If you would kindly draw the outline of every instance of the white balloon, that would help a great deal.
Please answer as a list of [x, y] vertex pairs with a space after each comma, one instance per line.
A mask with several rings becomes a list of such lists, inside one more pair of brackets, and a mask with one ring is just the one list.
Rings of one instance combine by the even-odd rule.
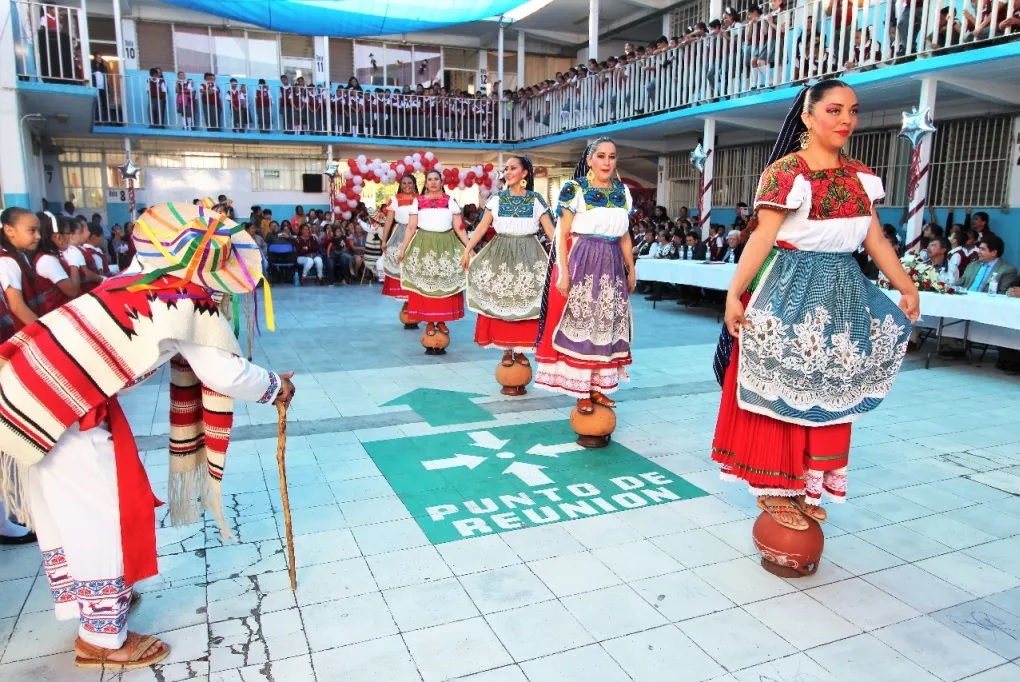
[[351, 191], [356, 194], [360, 196], [363, 192], [364, 191], [364, 187], [360, 185], [355, 185], [352, 189]]
[[494, 170], [493, 170], [489, 172], [488, 176], [491, 180], [495, 181], [497, 179], [498, 175], [498, 171]]
[[353, 177], [351, 171], [348, 169], [343, 172], [343, 176], [344, 180], [348, 180], [352, 178]]
[[404, 157], [403, 161], [404, 161], [405, 165], [413, 165], [413, 158], [409, 155]]
[[432, 161], [435, 157], [434, 153], [430, 151], [424, 154], [424, 158], [430, 161]]
[[[433, 168], [435, 170], [440, 172], [441, 174], [444, 169], [444, 165], [440, 163], [436, 163]], [[428, 153], [431, 154], [431, 152]]]
[[350, 208], [354, 208], [358, 205], [358, 201], [353, 199], [348, 199], [347, 204]]
[[364, 181], [363, 177], [359, 176], [354, 176], [352, 179], [354, 186], [358, 186], [362, 185]]
[[344, 211], [341, 215], [344, 220], [350, 220], [353, 214], [349, 211]]
[[412, 159], [417, 163], [421, 161], [422, 157], [422, 155], [421, 154], [416, 152], [412, 155]]
[[367, 161], [367, 157], [364, 155], [358, 155], [360, 156], [356, 157], [356, 161], [359, 167], [365, 165]]
[[458, 184], [458, 189], [462, 190], [466, 189], [466, 184], [464, 180], [462, 179]]
[[406, 168], [405, 168], [404, 164], [400, 163], [396, 166], [396, 172], [401, 175], [405, 174], [405, 172]]
[[414, 170], [417, 172], [422, 172], [424, 171], [424, 167], [420, 162], [416, 162], [414, 166]]

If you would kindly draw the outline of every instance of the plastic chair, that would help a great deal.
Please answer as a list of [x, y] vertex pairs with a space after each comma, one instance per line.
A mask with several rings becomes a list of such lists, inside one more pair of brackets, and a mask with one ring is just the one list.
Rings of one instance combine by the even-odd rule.
[[268, 245], [267, 252], [269, 263], [270, 281], [274, 284], [293, 280], [293, 276], [297, 266], [296, 248], [291, 242], [281, 241]]

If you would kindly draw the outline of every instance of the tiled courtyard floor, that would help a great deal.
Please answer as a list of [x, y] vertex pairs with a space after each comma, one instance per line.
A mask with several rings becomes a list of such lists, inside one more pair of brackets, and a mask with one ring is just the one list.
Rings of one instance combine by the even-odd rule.
[[[924, 370], [918, 355], [911, 355], [888, 400], [854, 429], [848, 504], [831, 507], [823, 563], [814, 577], [786, 581], [762, 571], [749, 533], [758, 509], [742, 487], [721, 483], [708, 454], [720, 394], [709, 365], [719, 327], [713, 313], [635, 299], [636, 337], [632, 382], [622, 390], [612, 448], [581, 452], [569, 446], [569, 400], [533, 389], [523, 398], [500, 397], [492, 374], [500, 354], [472, 345], [473, 318], [451, 325], [453, 344], [445, 358], [423, 356], [416, 332], [404, 331], [396, 320], [398, 304], [367, 288], [276, 289], [278, 332], [258, 338], [254, 359], [278, 371], [295, 370], [299, 392], [289, 413], [288, 474], [296, 537], [298, 590], [288, 588], [277, 469], [275, 407], [238, 404], [224, 485], [226, 512], [238, 540], [223, 545], [214, 526], [159, 529], [161, 575], [138, 586], [145, 598], [129, 622], [132, 630], [157, 633], [174, 648], [165, 665], [121, 675], [76, 670], [71, 651], [76, 624], [54, 620], [37, 547], [0, 550], [0, 680], [210, 680], [218, 682], [431, 682], [459, 679], [481, 682], [675, 682], [721, 680], [748, 682], [913, 682], [932, 681], [1018, 682], [1020, 667], [1020, 379], [961, 361]], [[124, 400], [158, 495], [166, 490], [168, 403], [165, 373]], [[418, 392], [420, 415], [405, 405], [381, 406], [419, 388], [458, 391], [483, 397]], [[478, 421], [452, 424], [462, 414]]]

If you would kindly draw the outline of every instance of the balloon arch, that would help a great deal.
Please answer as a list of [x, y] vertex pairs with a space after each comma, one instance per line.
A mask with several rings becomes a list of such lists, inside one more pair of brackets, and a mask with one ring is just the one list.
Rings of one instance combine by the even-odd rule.
[[480, 164], [467, 168], [446, 168], [438, 160], [432, 151], [411, 153], [400, 160], [388, 163], [379, 158], [371, 160], [364, 155], [348, 159], [346, 163], [347, 168], [333, 178], [332, 199], [333, 213], [346, 220], [350, 219], [359, 202], [367, 182], [386, 184], [396, 183], [406, 173], [427, 173], [434, 170], [441, 173], [444, 186], [449, 190], [470, 188], [477, 185], [483, 199], [491, 193], [499, 174], [492, 163]]

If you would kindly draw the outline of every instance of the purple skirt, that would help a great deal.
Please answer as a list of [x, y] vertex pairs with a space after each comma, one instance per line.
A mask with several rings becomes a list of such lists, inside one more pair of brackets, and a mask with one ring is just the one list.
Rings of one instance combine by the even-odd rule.
[[570, 288], [565, 309], [553, 337], [553, 346], [559, 352], [581, 360], [604, 361], [627, 357], [630, 353], [632, 334], [632, 319], [626, 270], [622, 252], [618, 240], [586, 235], [575, 236], [568, 257]]

